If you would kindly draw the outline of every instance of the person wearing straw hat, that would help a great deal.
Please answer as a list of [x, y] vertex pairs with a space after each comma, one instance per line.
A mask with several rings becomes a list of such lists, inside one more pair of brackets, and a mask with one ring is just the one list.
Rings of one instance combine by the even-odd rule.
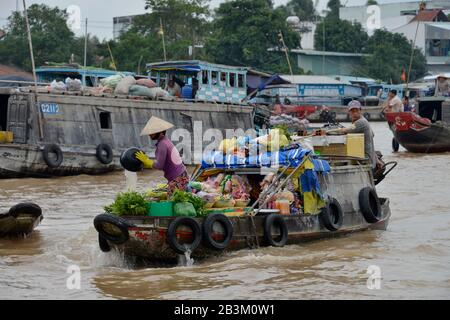
[[141, 151], [135, 153], [136, 158], [143, 163], [144, 168], [161, 170], [164, 172], [164, 176], [168, 181], [168, 195], [171, 196], [176, 189], [186, 190], [189, 180], [186, 168], [177, 149], [171, 141], [166, 136], [166, 131], [175, 125], [154, 116], [152, 116], [140, 134], [142, 136], [149, 135], [153, 141], [157, 141], [156, 145], [155, 160], [150, 159]]
[[450, 93], [450, 86], [448, 80], [448, 78], [443, 74], [439, 74], [436, 80], [435, 96], [448, 96]]

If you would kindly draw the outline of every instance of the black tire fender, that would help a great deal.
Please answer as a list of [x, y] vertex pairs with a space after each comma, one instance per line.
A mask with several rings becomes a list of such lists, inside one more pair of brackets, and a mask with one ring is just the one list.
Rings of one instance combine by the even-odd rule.
[[335, 231], [339, 230], [343, 223], [343, 211], [341, 205], [336, 199], [332, 198], [328, 202], [327, 200], [325, 207], [320, 211], [319, 217], [323, 225], [330, 231]]
[[366, 112], [363, 114], [364, 118], [366, 118], [368, 120], [372, 119], [371, 118], [371, 117], [370, 113]]
[[[170, 224], [167, 230], [167, 241], [169, 245], [176, 253], [180, 254], [184, 254], [189, 249], [191, 253], [198, 247], [201, 241], [202, 237], [201, 228], [198, 222], [194, 219], [190, 217], [176, 217]], [[194, 241], [190, 244], [180, 244], [178, 241], [176, 232], [177, 232], [178, 227], [183, 225], [192, 228], [193, 237]]]
[[394, 152], [398, 152], [399, 150], [399, 146], [400, 148], [399, 142], [395, 139], [397, 138], [393, 137], [392, 142], [392, 148]]
[[[63, 153], [61, 149], [58, 145], [54, 144], [49, 144], [51, 145], [45, 145], [43, 149], [43, 156], [44, 160], [48, 167], [53, 168], [59, 167], [62, 164], [63, 160]], [[53, 153], [57, 155], [56, 159], [53, 159], [49, 157], [50, 153]]]
[[359, 196], [359, 201], [360, 209], [365, 220], [369, 223], [375, 223], [381, 220], [382, 214], [381, 204], [376, 192], [372, 187], [365, 187], [360, 191]]
[[[98, 233], [105, 239], [118, 245], [125, 243], [129, 238], [129, 233], [128, 229], [133, 226], [126, 220], [120, 217], [114, 216], [110, 214], [100, 214], [94, 218], [94, 226]], [[105, 224], [110, 224], [120, 231], [116, 234], [111, 234], [105, 230]]]
[[[209, 214], [205, 219], [202, 225], [202, 236], [203, 240], [207, 246], [214, 250], [221, 251], [227, 248], [232, 238], [233, 234], [233, 227], [229, 218], [222, 214]], [[221, 224], [225, 231], [225, 239], [221, 242], [216, 241], [212, 236], [213, 228], [214, 224], [218, 222]]]
[[9, 209], [9, 215], [15, 217], [15, 218], [20, 214], [29, 214], [36, 218], [40, 216], [42, 216], [42, 210], [38, 205], [34, 203], [24, 202], [25, 203], [20, 203], [15, 205]]
[[107, 252], [111, 251], [111, 248], [107, 240], [99, 233], [98, 235], [98, 239], [100, 250], [103, 252]]
[[[264, 239], [268, 245], [276, 247], [283, 247], [287, 243], [288, 237], [288, 229], [285, 221], [281, 215], [277, 214], [270, 214], [265, 218], [263, 226], [264, 235]], [[272, 225], [278, 225], [280, 229], [281, 234], [279, 240], [273, 239], [272, 234]]]
[[113, 150], [111, 146], [108, 144], [102, 143], [98, 145], [96, 149], [96, 156], [97, 158], [101, 163], [106, 165], [111, 163], [113, 160]]

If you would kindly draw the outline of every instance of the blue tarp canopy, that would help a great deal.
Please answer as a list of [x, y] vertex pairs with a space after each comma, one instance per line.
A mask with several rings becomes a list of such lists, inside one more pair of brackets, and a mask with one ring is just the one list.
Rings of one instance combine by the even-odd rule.
[[305, 157], [310, 157], [310, 159], [314, 165], [314, 171], [319, 172], [330, 172], [330, 167], [327, 161], [315, 158], [315, 156], [311, 154], [311, 150], [298, 148], [292, 148], [275, 152], [266, 152], [255, 155], [251, 155], [247, 157], [240, 157], [234, 154], [224, 154], [220, 151], [216, 151], [204, 154], [202, 162], [202, 169], [215, 168], [227, 168], [231, 169], [238, 168], [251, 168], [279, 166], [290, 166], [295, 167], [299, 165]]
[[289, 84], [292, 83], [288, 81], [275, 74], [276, 75], [272, 75], [268, 80], [263, 83], [260, 84], [258, 88], [258, 91], [262, 91], [263, 90], [269, 85], [285, 84]]

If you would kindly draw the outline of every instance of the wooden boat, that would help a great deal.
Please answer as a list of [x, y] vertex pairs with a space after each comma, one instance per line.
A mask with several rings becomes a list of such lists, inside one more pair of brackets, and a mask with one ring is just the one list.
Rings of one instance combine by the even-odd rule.
[[0, 213], [0, 237], [17, 236], [24, 236], [28, 235], [39, 225], [43, 218], [42, 212], [41, 208], [37, 205], [32, 203], [20, 203], [12, 207], [11, 207], [9, 211], [5, 213]]
[[[151, 99], [149, 97], [100, 93], [91, 90], [79, 91], [66, 91], [50, 90], [45, 87], [31, 88], [0, 88], [0, 131], [12, 133], [12, 142], [4, 143], [0, 142], [0, 178], [35, 177], [44, 177], [86, 174], [100, 174], [122, 169], [119, 162], [120, 154], [130, 146], [135, 146], [146, 152], [151, 156], [154, 150], [148, 137], [140, 137], [140, 132], [152, 114], [173, 123], [175, 127], [168, 132], [169, 136], [176, 133], [172, 140], [180, 139], [176, 129], [182, 129], [185, 135], [190, 134], [192, 144], [185, 147], [193, 151], [194, 135], [202, 137], [208, 129], [219, 129], [224, 137], [227, 129], [240, 128], [246, 130], [254, 128], [254, 114], [255, 108], [240, 102], [246, 96], [247, 76], [247, 68], [217, 65], [196, 61], [185, 61], [147, 65], [160, 86], [171, 74], [186, 79], [200, 79], [195, 97], [186, 98], [167, 97]], [[213, 77], [218, 74], [235, 79], [234, 83], [228, 82], [223, 86], [213, 83]], [[188, 164], [193, 160], [193, 153], [186, 151], [182, 161]], [[204, 148], [211, 142], [204, 141]]]
[[[259, 205], [264, 206], [258, 197], [259, 204], [256, 209], [248, 208], [239, 217], [228, 214], [212, 214], [201, 218], [179, 217], [124, 216], [120, 217], [104, 214], [98, 215], [94, 220], [94, 225], [99, 234], [99, 244], [102, 251], [118, 250], [127, 258], [148, 263], [175, 263], [179, 255], [188, 252], [194, 259], [201, 259], [231, 251], [262, 246], [275, 246], [279, 247], [289, 244], [297, 244], [311, 240], [338, 236], [364, 230], [386, 230], [391, 213], [388, 198], [378, 198], [372, 173], [368, 160], [349, 157], [327, 158], [315, 159], [315, 166], [321, 163], [330, 164], [329, 170], [314, 169], [326, 202], [325, 207], [314, 214], [283, 215], [262, 209], [257, 209]], [[244, 175], [251, 181], [260, 181], [264, 177], [260, 167], [220, 167], [214, 166], [201, 168], [194, 172], [191, 179], [197, 181], [202, 181], [211, 175], [220, 172]], [[291, 167], [280, 170], [283, 179], [295, 170], [295, 165]]]
[[398, 143], [410, 152], [423, 153], [428, 153], [445, 152], [450, 151], [450, 99], [443, 97], [427, 97], [419, 100], [419, 104], [417, 113], [409, 112], [391, 113], [387, 113], [386, 116], [389, 126], [394, 135], [393, 144], [394, 151], [398, 151]]

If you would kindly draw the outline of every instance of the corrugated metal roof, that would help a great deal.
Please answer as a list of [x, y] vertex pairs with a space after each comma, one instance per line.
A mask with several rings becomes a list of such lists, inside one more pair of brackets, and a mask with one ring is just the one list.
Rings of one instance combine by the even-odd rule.
[[296, 53], [308, 55], [312, 55], [323, 56], [323, 55], [328, 56], [332, 56], [351, 57], [360, 57], [369, 56], [368, 54], [356, 53], [335, 52], [329, 51], [305, 50], [307, 49], [292, 49], [291, 52]]
[[431, 9], [429, 10], [423, 10], [418, 12], [418, 13], [412, 21], [441, 21], [445, 22], [449, 21], [448, 17], [443, 13], [441, 9]]
[[450, 22], [445, 23], [445, 22], [440, 22], [435, 23], [429, 23], [426, 25], [441, 29], [445, 30], [449, 30], [450, 32]]
[[322, 76], [300, 75], [293, 75], [295, 76], [287, 75], [281, 75], [279, 76], [286, 80], [296, 84], [346, 84], [346, 83], [326, 76]]

